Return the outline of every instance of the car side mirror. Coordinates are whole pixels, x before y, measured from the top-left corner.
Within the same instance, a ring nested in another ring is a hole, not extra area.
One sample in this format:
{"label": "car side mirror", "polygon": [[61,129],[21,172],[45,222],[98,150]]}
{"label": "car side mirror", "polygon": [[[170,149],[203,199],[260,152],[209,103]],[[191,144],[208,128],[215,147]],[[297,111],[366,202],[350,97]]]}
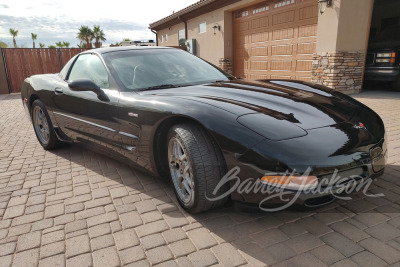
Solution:
{"label": "car side mirror", "polygon": [[77,80],[73,80],[68,83],[69,88],[73,91],[91,91],[97,94],[99,100],[107,102],[110,101],[108,97],[102,89],[92,81],[89,79],[75,79]]}

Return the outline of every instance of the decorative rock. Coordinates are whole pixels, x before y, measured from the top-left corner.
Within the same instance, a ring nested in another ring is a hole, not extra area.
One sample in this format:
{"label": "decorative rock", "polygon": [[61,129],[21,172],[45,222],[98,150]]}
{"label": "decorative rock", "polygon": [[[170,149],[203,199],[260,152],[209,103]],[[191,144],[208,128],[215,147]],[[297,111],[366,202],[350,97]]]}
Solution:
{"label": "decorative rock", "polygon": [[347,92],[355,92],[361,90],[362,80],[362,76],[364,65],[364,52],[360,51],[353,51],[351,52],[320,52],[314,54],[312,64],[312,82],[319,83],[337,90]]}

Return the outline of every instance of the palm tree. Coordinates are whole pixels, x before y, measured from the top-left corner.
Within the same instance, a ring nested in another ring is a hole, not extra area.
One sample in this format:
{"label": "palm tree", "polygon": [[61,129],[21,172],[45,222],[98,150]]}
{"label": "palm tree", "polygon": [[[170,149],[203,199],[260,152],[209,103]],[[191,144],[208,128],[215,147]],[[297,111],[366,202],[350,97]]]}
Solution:
{"label": "palm tree", "polygon": [[63,45],[63,47],[69,48],[70,43],[69,42],[65,42],[64,40]]}
{"label": "palm tree", "polygon": [[81,40],[80,44],[77,45],[78,48],[85,48],[85,45]]}
{"label": "palm tree", "polygon": [[9,46],[7,44],[1,41],[0,42],[0,48],[6,48]]}
{"label": "palm tree", "polygon": [[83,41],[86,42],[85,47],[86,48],[88,49],[92,48],[92,41],[94,37],[93,36],[93,32],[89,27],[85,26],[82,25],[79,30],[77,37],[78,39]]}
{"label": "palm tree", "polygon": [[14,48],[17,48],[17,46],[16,42],[15,37],[18,36],[18,30],[16,30],[12,28],[10,28],[9,31],[10,33],[13,37]]}
{"label": "palm tree", "polygon": [[55,44],[57,48],[62,48],[64,46],[62,42],[60,41],[56,43]]}
{"label": "palm tree", "polygon": [[37,38],[37,34],[31,33],[31,35],[33,42],[33,48],[35,48],[35,41]]}
{"label": "palm tree", "polygon": [[45,46],[45,44],[41,43],[39,43],[40,48],[44,48]]}
{"label": "palm tree", "polygon": [[105,35],[103,31],[104,30],[101,30],[99,25],[94,25],[93,32],[93,36],[95,40],[95,46],[96,48],[100,48],[101,46],[101,42],[99,41],[106,41]]}

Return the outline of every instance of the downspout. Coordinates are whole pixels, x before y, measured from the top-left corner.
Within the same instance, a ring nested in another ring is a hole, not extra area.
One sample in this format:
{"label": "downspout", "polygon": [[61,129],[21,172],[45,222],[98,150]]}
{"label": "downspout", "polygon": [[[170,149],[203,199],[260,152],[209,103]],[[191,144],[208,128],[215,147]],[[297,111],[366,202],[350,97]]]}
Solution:
{"label": "downspout", "polygon": [[180,16],[178,16],[178,19],[182,22],[184,22],[185,28],[185,39],[188,40],[188,36],[187,25],[187,21],[185,20]]}
{"label": "downspout", "polygon": [[158,36],[157,31],[156,31],[152,29],[151,30],[156,36],[156,46],[158,46]]}

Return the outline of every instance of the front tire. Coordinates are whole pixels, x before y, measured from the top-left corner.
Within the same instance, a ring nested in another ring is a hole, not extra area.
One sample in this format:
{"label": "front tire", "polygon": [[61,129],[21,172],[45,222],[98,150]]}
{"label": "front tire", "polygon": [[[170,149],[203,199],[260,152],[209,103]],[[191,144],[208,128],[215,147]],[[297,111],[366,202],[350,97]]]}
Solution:
{"label": "front tire", "polygon": [[[173,185],[178,201],[183,208],[191,213],[199,213],[225,204],[229,196],[221,196],[230,189],[228,184],[224,184],[214,196],[213,192],[221,178],[225,175],[226,169],[222,153],[207,133],[199,126],[195,124],[180,124],[172,127],[168,133],[167,140],[168,162]],[[206,198],[219,198],[212,201]]]}
{"label": "front tire", "polygon": [[61,141],[59,141],[56,135],[51,121],[45,105],[38,99],[33,102],[31,109],[31,117],[34,130],[38,140],[44,149],[48,150],[52,150],[57,148],[61,145]]}

